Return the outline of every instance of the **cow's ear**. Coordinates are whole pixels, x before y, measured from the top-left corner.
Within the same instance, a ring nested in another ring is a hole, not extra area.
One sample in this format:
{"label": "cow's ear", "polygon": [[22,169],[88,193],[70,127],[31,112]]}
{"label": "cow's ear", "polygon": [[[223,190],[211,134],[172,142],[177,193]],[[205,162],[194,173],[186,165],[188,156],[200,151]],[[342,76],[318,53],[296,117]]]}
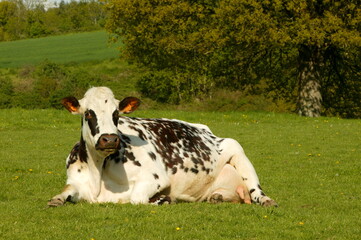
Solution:
{"label": "cow's ear", "polygon": [[139,106],[141,102],[138,98],[134,97],[125,97],[119,104],[119,109],[120,113],[122,113],[127,114],[132,112],[136,110]]}
{"label": "cow's ear", "polygon": [[72,97],[67,97],[62,99],[61,102],[64,107],[70,112],[74,114],[80,113],[79,112],[80,105],[79,102],[76,97],[70,96]]}

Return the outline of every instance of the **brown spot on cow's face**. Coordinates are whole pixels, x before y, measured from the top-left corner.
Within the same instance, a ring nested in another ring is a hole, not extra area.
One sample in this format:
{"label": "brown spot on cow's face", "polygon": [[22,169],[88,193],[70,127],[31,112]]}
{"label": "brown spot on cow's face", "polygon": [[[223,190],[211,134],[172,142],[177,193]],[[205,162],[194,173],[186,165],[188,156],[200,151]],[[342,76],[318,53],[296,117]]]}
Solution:
{"label": "brown spot on cow's face", "polygon": [[116,109],[113,113],[113,115],[112,116],[114,125],[117,126],[118,125],[119,115],[119,111]]}
{"label": "brown spot on cow's face", "polygon": [[90,110],[85,111],[84,115],[85,123],[86,121],[93,137],[97,134],[99,133],[99,129],[97,116],[96,115],[94,111],[90,109]]}

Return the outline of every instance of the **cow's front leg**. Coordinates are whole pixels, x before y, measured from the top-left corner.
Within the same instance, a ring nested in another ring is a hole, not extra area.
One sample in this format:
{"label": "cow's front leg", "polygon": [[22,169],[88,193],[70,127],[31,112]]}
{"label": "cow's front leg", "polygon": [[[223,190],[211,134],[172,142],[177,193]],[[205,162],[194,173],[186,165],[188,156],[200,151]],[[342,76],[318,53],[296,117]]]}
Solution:
{"label": "cow's front leg", "polygon": [[53,207],[64,205],[66,201],[72,202],[76,202],[80,200],[82,195],[83,200],[86,195],[90,201],[91,195],[89,189],[89,171],[87,163],[80,161],[78,154],[78,150],[79,144],[76,144],[71,152],[67,158],[66,162],[67,172],[67,183],[62,192],[54,197],[48,201],[48,206]]}
{"label": "cow's front leg", "polygon": [[67,185],[66,185],[61,193],[55,196],[51,199],[48,201],[47,205],[50,207],[56,207],[61,206],[65,204],[65,202],[70,201],[70,202],[74,201],[75,198],[78,193],[75,187],[69,184]]}

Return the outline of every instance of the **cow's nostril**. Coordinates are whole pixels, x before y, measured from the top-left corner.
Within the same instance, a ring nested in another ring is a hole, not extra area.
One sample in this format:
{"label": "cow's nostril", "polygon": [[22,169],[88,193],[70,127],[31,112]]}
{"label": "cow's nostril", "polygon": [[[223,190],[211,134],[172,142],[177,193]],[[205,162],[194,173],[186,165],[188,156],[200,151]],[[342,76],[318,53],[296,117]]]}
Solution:
{"label": "cow's nostril", "polygon": [[100,149],[115,149],[119,148],[120,139],[118,135],[114,134],[104,134],[99,138],[99,142],[97,144],[97,148]]}

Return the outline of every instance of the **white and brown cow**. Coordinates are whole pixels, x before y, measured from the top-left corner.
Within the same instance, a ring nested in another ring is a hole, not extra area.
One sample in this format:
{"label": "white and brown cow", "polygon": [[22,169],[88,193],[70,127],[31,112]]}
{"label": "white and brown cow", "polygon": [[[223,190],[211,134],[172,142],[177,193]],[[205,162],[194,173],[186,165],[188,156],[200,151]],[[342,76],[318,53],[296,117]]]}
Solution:
{"label": "white and brown cow", "polygon": [[139,106],[140,102],[138,98],[128,97],[121,101],[115,99],[111,90],[105,87],[96,87],[88,90],[83,99],[78,101],[75,97],[64,98],[62,103],[71,113],[82,115],[82,126],[80,142],[76,144],[66,160],[67,172],[67,182],[63,191],[48,202],[49,206],[61,206],[67,201],[75,202],[83,200],[93,203],[107,202],[141,204],[183,201],[238,202],[255,203],[265,206],[277,206],[276,202],[265,195],[260,186],[258,178],[253,166],[246,156],[240,144],[232,139],[215,137],[206,125],[188,123],[179,120],[159,119],[145,119],[119,116],[119,114],[132,112]]}

